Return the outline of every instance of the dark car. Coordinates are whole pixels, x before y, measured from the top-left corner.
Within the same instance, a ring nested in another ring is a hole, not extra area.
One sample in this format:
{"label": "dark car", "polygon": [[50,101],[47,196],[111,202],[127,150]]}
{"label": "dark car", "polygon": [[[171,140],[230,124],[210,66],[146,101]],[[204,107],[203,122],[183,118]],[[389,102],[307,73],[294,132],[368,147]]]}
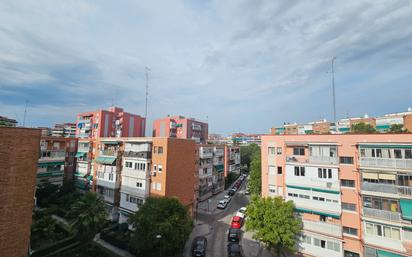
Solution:
{"label": "dark car", "polygon": [[240,229],[230,228],[228,234],[228,241],[231,242],[239,242],[241,237],[241,231]]}
{"label": "dark car", "polygon": [[228,246],[228,257],[242,257],[241,250],[241,246],[237,243],[229,243]]}
{"label": "dark car", "polygon": [[233,188],[229,190],[228,193],[229,196],[233,196],[235,194],[236,190],[234,190]]}
{"label": "dark car", "polygon": [[206,237],[202,236],[195,237],[192,243],[192,256],[195,257],[205,257],[206,255],[207,241]]}

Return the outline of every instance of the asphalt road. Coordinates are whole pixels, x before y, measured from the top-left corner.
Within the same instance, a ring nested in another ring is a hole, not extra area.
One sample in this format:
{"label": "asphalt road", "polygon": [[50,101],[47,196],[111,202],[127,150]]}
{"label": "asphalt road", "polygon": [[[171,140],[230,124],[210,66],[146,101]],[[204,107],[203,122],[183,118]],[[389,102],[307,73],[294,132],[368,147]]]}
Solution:
{"label": "asphalt road", "polygon": [[[202,235],[207,237],[208,243],[206,257],[227,257],[227,233],[230,226],[231,219],[239,209],[241,207],[246,206],[249,202],[249,197],[244,194],[246,186],[245,181],[241,187],[232,198],[232,199],[228,206],[223,210],[217,209],[217,202],[223,198],[227,191],[224,191],[219,194],[212,197],[209,202],[205,201],[199,205],[199,210],[196,222],[196,226],[192,234],[186,247],[184,256],[191,257],[190,246],[193,239],[196,236]],[[241,242],[243,248],[244,256],[246,257],[271,256],[262,248],[259,243],[252,239],[251,234],[244,231]]]}

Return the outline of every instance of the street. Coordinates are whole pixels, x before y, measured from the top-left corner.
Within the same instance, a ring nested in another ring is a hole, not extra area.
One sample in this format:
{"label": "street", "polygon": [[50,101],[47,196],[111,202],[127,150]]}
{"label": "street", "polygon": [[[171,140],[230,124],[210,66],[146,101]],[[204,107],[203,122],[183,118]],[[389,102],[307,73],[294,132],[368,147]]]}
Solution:
{"label": "street", "polygon": [[[196,221],[196,225],[185,248],[184,257],[191,257],[190,249],[193,238],[197,236],[206,236],[208,243],[206,257],[227,257],[227,235],[231,220],[240,207],[246,206],[249,202],[249,197],[244,194],[246,186],[246,182],[244,182],[241,187],[232,198],[232,200],[226,208],[222,210],[216,208],[218,201],[221,200],[228,191],[224,191],[210,198],[210,202],[206,201],[199,203],[198,210],[198,216]],[[251,233],[244,232],[246,228],[242,227],[243,233],[241,243],[243,250],[244,257],[270,257],[272,256],[267,250],[260,246],[259,242],[253,239]]]}

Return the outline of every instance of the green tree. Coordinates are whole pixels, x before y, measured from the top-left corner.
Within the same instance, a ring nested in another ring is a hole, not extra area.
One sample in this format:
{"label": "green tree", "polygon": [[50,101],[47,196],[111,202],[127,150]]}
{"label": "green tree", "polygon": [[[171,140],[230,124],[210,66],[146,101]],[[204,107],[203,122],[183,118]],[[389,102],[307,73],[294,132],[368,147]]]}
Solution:
{"label": "green tree", "polygon": [[255,152],[254,152],[250,166],[250,178],[248,184],[250,192],[255,195],[260,195],[261,193],[261,159],[260,150],[259,150]]}
{"label": "green tree", "polygon": [[375,133],[377,132],[375,128],[372,125],[364,123],[365,122],[359,122],[361,123],[352,124],[351,127],[351,131],[352,133],[365,134],[370,134]]}
{"label": "green tree", "polygon": [[389,131],[391,133],[407,133],[409,132],[405,127],[404,129],[403,124],[392,124]]}
{"label": "green tree", "polygon": [[252,143],[252,144],[240,147],[240,154],[241,164],[242,166],[246,165],[248,168],[249,169],[254,154],[260,151],[260,147],[256,144]]}
{"label": "green tree", "polygon": [[286,252],[294,252],[295,250],[297,236],[301,231],[301,223],[299,219],[295,218],[294,213],[294,205],[292,201],[285,202],[281,197],[271,198],[261,198],[254,195],[250,204],[248,205],[246,213],[249,217],[246,221],[246,230],[254,232],[254,238],[265,243],[269,249],[277,254],[277,256],[285,255]]}
{"label": "green tree", "polygon": [[47,207],[51,204],[55,204],[57,200],[57,194],[59,190],[59,186],[46,182],[47,183],[43,183],[36,189],[36,193],[37,205],[41,207]]}
{"label": "green tree", "polygon": [[77,201],[79,202],[74,203],[68,216],[73,219],[72,226],[77,232],[78,237],[82,240],[91,240],[103,227],[105,223],[106,219],[106,207],[104,202],[98,197],[96,193],[92,192],[87,192]]}
{"label": "green tree", "polygon": [[156,257],[161,256],[172,256],[181,254],[185,244],[193,228],[193,222],[186,209],[176,198],[156,197],[148,197],[146,201],[134,215],[130,216],[129,221],[135,228],[135,232],[130,241],[130,248],[131,252],[138,256]]}

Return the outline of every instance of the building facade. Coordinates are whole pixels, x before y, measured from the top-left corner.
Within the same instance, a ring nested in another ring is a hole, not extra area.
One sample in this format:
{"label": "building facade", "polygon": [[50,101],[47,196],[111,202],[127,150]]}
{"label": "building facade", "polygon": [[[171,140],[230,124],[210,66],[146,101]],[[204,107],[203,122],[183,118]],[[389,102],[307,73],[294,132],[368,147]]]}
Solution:
{"label": "building facade", "polygon": [[32,212],[34,205],[34,200],[36,180],[37,163],[39,154],[40,130],[36,129],[3,127],[0,127],[0,140],[1,144],[0,153],[0,174],[1,178],[0,187],[0,200],[1,204],[0,227],[0,256],[24,257],[28,256],[30,237],[30,230],[32,222]]}
{"label": "building facade", "polygon": [[124,112],[122,108],[112,107],[107,110],[101,110],[89,112],[85,112],[77,115],[76,128],[76,137],[78,138],[79,150],[76,156],[78,161],[75,173],[75,184],[78,189],[84,190],[88,190],[95,186],[93,183],[93,177],[96,172],[95,171],[100,164],[93,162],[98,155],[99,149],[98,149],[100,138],[106,137],[110,138],[131,137],[141,137],[145,135],[145,118],[135,114]]}
{"label": "building facade", "polygon": [[77,151],[77,139],[73,138],[54,137],[42,136],[40,142],[40,155],[38,160],[37,179],[37,185],[41,185],[48,182],[49,183],[61,186],[64,180],[72,181],[76,164],[75,156]]}
{"label": "building facade", "polygon": [[173,116],[171,117],[167,117],[162,119],[158,119],[153,122],[153,137],[168,137],[172,138],[193,139],[198,143],[204,144],[208,139],[208,123],[197,120],[193,118],[187,118],[183,116]]}
{"label": "building facade", "polygon": [[226,146],[225,149],[225,160],[224,175],[226,178],[229,173],[240,173],[241,169],[240,160],[240,147],[236,146]]}
{"label": "building facade", "polygon": [[55,124],[53,129],[51,129],[51,136],[56,137],[75,138],[76,136],[76,123],[63,123],[61,124]]}
{"label": "building facade", "polygon": [[18,120],[8,118],[3,116],[0,116],[0,127],[16,127],[18,122],[16,121]]}
{"label": "building facade", "polygon": [[299,251],[314,256],[364,256],[368,257],[385,256],[412,256],[412,134],[370,134],[366,135],[344,134],[342,135],[296,135],[266,136],[262,137],[262,193],[264,197],[279,196],[287,200],[292,200],[303,224],[303,232],[300,237]]}

